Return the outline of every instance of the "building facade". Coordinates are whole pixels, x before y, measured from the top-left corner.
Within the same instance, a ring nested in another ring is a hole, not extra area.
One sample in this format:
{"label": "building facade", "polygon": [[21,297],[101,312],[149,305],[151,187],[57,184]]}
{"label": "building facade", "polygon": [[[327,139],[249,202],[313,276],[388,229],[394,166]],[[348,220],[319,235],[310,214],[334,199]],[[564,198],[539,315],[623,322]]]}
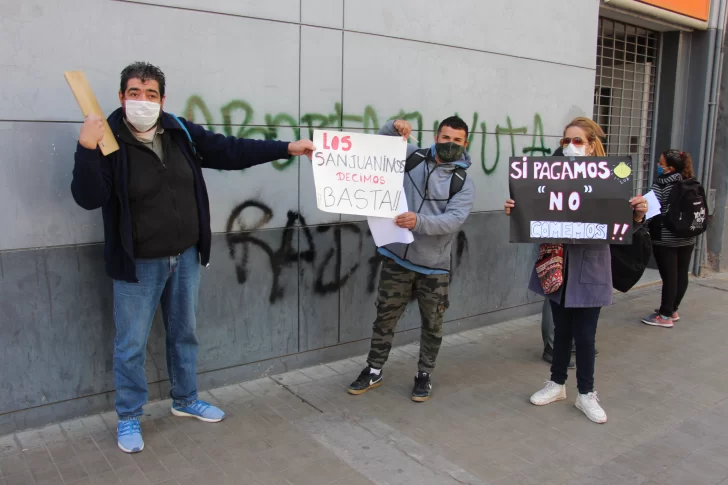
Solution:
{"label": "building facade", "polygon": [[[476,185],[476,206],[454,243],[451,302],[445,330],[454,332],[537,312],[541,302],[525,289],[535,256],[535,247],[508,244],[508,223],[501,206],[508,195],[507,159],[518,154],[548,155],[556,148],[564,125],[575,116],[593,116],[605,127],[609,154],[632,154],[639,169],[635,193],[650,185],[657,153],[672,146],[693,152],[705,181],[722,175],[715,220],[725,216],[725,161],[718,171],[713,150],[728,150],[727,138],[715,134],[715,120],[726,124],[717,103],[715,69],[721,69],[725,1],[523,0],[516,2],[462,1],[446,8],[431,1],[339,0],[72,0],[0,0],[2,60],[0,123],[0,315],[0,434],[113,408],[113,337],[111,280],[104,274],[101,213],[78,208],[69,193],[74,152],[82,117],[62,72],[84,70],[106,114],[118,107],[119,72],[125,65],[141,59],[160,66],[168,76],[165,109],[226,135],[287,140],[311,137],[314,127],[372,132],[393,116],[409,119],[422,146],[430,145],[439,120],[457,112],[470,126],[473,164],[468,173]],[[200,388],[210,388],[365,352],[373,318],[379,261],[364,219],[317,211],[310,161],[293,159],[238,172],[206,171],[212,214],[213,244],[211,266],[203,271],[198,320]],[[167,396],[163,327],[158,315],[148,347],[147,368],[151,399]],[[720,223],[705,238],[695,266],[719,259],[725,239]],[[398,344],[418,338],[419,314],[412,304],[399,326]]]}

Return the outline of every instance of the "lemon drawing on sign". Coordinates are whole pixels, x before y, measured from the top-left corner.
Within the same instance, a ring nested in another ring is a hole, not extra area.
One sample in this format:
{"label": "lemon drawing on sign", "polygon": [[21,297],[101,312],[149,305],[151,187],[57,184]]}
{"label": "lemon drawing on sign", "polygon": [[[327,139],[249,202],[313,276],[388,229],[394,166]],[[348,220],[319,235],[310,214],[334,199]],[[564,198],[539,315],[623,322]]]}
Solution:
{"label": "lemon drawing on sign", "polygon": [[633,170],[624,162],[620,162],[613,170],[614,175],[622,179],[624,179],[630,176]]}

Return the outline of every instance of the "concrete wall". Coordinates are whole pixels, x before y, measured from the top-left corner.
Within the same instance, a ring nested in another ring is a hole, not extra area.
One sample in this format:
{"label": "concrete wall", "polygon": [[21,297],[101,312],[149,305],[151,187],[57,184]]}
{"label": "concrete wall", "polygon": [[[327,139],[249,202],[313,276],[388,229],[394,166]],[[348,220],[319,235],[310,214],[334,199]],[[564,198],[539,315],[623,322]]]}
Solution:
{"label": "concrete wall", "polygon": [[[724,59],[720,90],[720,96],[718,106],[718,123],[715,141],[715,150],[713,160],[711,188],[716,191],[713,218],[707,234],[708,266],[714,271],[728,271],[728,232],[725,227],[726,213],[728,209],[728,62]],[[728,36],[723,46],[728,48]]]}
{"label": "concrete wall", "polygon": [[[598,3],[579,0],[462,1],[444,8],[442,2],[371,0],[155,0],[151,1],[85,0],[1,0],[0,61],[0,208],[0,418],[0,433],[113,407],[111,283],[102,270],[102,224],[100,211],[87,212],[75,205],[69,190],[75,145],[82,117],[62,74],[64,70],[84,69],[106,114],[118,107],[118,72],[131,61],[146,60],[158,65],[167,73],[167,110],[185,116],[216,131],[241,136],[286,139],[311,136],[312,125],[371,132],[392,116],[409,117],[423,143],[430,144],[437,121],[456,112],[472,126],[474,166],[469,171],[477,190],[474,211],[455,243],[452,306],[447,315],[449,332],[535,311],[534,296],[525,290],[535,248],[507,244],[508,226],[500,208],[507,195],[507,158],[513,154],[540,153],[555,146],[566,121],[592,112]],[[212,205],[213,248],[211,266],[203,272],[198,324],[201,345],[199,369],[203,389],[365,351],[370,330],[378,271],[373,243],[363,219],[322,213],[316,209],[310,161],[296,159],[237,173],[205,172]],[[163,327],[157,321],[149,345],[147,364],[152,399],[166,394]],[[418,309],[412,304],[399,329],[418,328]],[[577,8],[584,22],[557,29]],[[398,340],[417,337],[414,331]]]}

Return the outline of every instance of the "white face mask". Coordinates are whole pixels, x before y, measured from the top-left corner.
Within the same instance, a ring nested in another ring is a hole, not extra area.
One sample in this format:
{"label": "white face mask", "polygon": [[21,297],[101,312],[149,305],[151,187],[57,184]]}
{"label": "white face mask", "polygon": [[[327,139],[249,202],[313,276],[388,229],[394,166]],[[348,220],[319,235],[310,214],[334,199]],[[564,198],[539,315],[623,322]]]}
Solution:
{"label": "white face mask", "polygon": [[564,156],[571,157],[586,156],[586,146],[582,145],[581,147],[577,147],[571,142],[567,147],[563,149]]}
{"label": "white face mask", "polygon": [[158,120],[161,107],[159,103],[135,100],[125,100],[125,112],[127,121],[139,132],[146,132],[150,130],[154,127]]}

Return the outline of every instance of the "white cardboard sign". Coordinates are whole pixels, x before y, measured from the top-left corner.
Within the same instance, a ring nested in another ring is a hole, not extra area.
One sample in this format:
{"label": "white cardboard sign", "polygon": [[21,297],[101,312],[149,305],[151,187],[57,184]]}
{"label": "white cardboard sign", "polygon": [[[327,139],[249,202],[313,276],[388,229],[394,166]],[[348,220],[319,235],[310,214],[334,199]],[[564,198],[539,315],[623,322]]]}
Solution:
{"label": "white cardboard sign", "polygon": [[312,162],[318,208],[323,211],[334,213],[393,218],[401,213],[400,201],[404,199],[403,180],[406,156],[406,142],[402,137],[319,130],[314,130],[313,142],[317,149],[313,154]]}

